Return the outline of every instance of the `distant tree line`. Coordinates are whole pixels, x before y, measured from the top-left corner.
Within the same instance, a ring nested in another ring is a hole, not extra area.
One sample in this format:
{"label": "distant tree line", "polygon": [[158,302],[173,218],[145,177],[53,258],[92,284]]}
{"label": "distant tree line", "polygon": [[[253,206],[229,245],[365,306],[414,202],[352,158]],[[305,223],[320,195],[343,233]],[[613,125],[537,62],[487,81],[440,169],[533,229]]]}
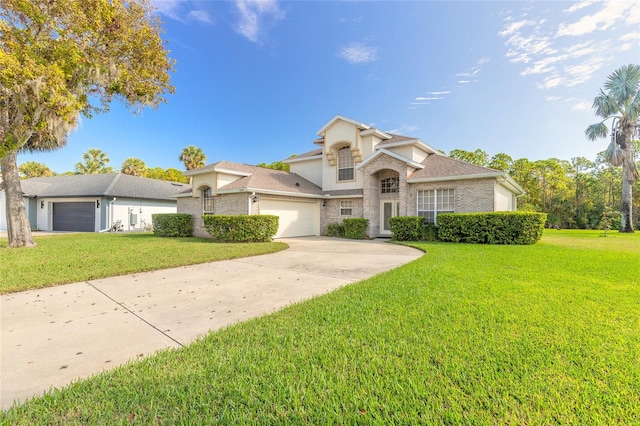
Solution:
{"label": "distant tree line", "polygon": [[[598,154],[595,160],[590,160],[584,157],[574,157],[570,161],[554,158],[534,161],[524,158],[514,160],[508,154],[499,153],[491,157],[483,150],[468,151],[455,149],[448,153],[450,157],[478,165],[488,167],[507,172],[519,184],[524,188],[526,194],[518,199],[518,209],[548,213],[548,227],[588,229],[597,228],[606,210],[619,210],[622,190],[622,169],[612,165],[608,162],[604,151]],[[640,224],[640,183],[635,182],[633,202],[635,215],[634,220],[636,224]],[[640,141],[634,141],[636,153],[640,153]],[[636,154],[634,160],[638,164],[640,155]]]}
{"label": "distant tree line", "polygon": [[[166,169],[159,167],[149,168],[143,160],[135,157],[130,157],[125,159],[119,170],[109,165],[110,160],[107,154],[100,149],[92,148],[84,153],[81,162],[76,163],[75,170],[62,173],[61,175],[84,174],[93,174],[120,173],[154,179],[185,183],[189,183],[189,178],[183,175],[182,171],[171,167]],[[34,161],[28,161],[23,163],[18,167],[21,180],[35,177],[45,177],[57,175],[49,167],[42,163]],[[206,156],[201,149],[191,145],[183,149],[179,158],[184,163],[186,171],[205,166]]]}

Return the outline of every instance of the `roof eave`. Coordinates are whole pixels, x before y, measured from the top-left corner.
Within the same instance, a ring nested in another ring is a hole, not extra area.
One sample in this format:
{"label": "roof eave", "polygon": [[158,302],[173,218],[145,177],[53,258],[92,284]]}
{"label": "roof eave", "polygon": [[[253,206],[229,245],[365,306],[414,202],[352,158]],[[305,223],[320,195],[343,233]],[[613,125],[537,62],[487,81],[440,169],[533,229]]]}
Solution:
{"label": "roof eave", "polygon": [[450,181],[461,180],[484,179],[497,178],[504,177],[504,174],[500,173],[481,173],[479,174],[457,175],[422,178],[413,178],[407,179],[407,183],[424,183],[429,182]]}

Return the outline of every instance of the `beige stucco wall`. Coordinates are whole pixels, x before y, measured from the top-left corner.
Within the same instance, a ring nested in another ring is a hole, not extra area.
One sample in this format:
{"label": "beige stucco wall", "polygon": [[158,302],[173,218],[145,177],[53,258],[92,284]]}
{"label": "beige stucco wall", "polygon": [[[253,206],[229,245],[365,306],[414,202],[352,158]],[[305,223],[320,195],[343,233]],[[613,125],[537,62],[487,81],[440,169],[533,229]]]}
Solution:
{"label": "beige stucco wall", "polygon": [[321,157],[316,159],[296,162],[290,164],[290,171],[306,179],[319,186],[323,185],[322,184],[322,161]]}
{"label": "beige stucco wall", "polygon": [[495,185],[495,211],[515,211],[517,207],[515,198],[514,194],[498,182],[496,180]]}

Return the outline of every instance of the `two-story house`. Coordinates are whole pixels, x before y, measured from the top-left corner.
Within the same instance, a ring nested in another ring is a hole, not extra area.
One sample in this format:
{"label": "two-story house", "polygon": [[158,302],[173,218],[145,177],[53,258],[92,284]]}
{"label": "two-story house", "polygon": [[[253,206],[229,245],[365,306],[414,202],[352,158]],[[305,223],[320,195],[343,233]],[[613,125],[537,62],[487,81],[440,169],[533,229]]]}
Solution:
{"label": "two-story house", "polygon": [[320,235],[325,231],[328,224],[340,222],[345,218],[359,217],[369,219],[368,236],[390,236],[389,218],[400,215],[422,216],[434,224],[440,212],[475,212],[516,210],[516,198],[524,193],[523,189],[505,172],[474,165],[447,157],[419,139],[386,133],[364,123],[337,115],[321,128],[314,143],[318,148],[284,161],[290,165],[291,173],[224,161],[186,172],[192,179],[192,189],[178,196],[178,212],[192,214],[194,218],[194,235],[207,236],[202,224],[201,214],[273,214],[280,217],[277,237]]}

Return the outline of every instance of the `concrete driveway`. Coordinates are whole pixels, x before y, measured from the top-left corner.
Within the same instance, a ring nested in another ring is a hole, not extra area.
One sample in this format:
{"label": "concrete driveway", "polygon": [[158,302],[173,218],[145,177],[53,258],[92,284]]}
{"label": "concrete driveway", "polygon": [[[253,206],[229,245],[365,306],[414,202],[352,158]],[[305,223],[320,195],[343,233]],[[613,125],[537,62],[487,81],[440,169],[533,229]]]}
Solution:
{"label": "concrete driveway", "polygon": [[0,296],[0,407],[5,410],[13,404],[41,394],[48,389],[62,387],[74,381],[164,349],[183,346],[212,330],[269,313],[296,302],[321,294],[399,266],[422,256],[420,251],[379,240],[361,241],[319,237],[281,239],[289,245],[289,249],[272,254],[83,282]]}

